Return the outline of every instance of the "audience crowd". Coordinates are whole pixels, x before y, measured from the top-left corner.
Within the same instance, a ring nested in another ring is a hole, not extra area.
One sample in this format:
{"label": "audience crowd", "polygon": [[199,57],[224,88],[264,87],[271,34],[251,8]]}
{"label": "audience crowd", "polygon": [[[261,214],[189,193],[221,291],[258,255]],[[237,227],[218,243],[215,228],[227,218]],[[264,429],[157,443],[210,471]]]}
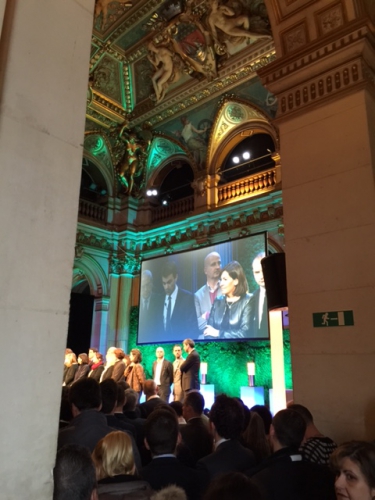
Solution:
{"label": "audience crowd", "polygon": [[[241,400],[224,394],[218,395],[206,417],[204,397],[198,390],[188,391],[170,404],[158,395],[158,386],[154,380],[145,380],[140,351],[134,349],[129,359],[121,349],[109,348],[104,365],[102,355],[93,347],[87,355],[83,353],[77,357],[70,349],[66,349],[65,357],[57,457],[54,469],[54,500],[332,500],[375,500],[375,443],[360,441],[352,441],[337,446],[334,441],[320,432],[314,423],[312,414],[306,407],[294,403],[272,416],[266,406],[246,407]],[[138,402],[142,392],[145,396],[145,403]]]}

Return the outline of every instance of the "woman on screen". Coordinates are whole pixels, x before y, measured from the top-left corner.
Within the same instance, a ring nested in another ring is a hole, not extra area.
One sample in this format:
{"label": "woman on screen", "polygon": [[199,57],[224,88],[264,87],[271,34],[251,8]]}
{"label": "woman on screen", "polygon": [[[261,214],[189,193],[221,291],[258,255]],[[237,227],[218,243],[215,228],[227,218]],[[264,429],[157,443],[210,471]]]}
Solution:
{"label": "woman on screen", "polygon": [[251,337],[250,328],[251,310],[250,301],[251,295],[248,291],[248,283],[242,266],[236,261],[232,261],[223,268],[221,272],[220,283],[220,288],[223,295],[215,299],[209,317],[207,326],[203,333],[205,339],[239,339]]}

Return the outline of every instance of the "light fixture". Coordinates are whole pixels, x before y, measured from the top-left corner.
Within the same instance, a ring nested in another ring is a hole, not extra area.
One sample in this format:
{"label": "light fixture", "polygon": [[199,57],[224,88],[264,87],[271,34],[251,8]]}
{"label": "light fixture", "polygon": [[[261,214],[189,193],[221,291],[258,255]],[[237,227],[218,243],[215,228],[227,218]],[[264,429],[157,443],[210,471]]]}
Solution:
{"label": "light fixture", "polygon": [[208,363],[206,362],[201,362],[200,365],[201,378],[201,382],[204,386],[206,383],[206,379],[208,368]]}
{"label": "light fixture", "polygon": [[236,156],[232,158],[233,163],[237,164],[241,161],[240,160],[238,156]]}
{"label": "light fixture", "polygon": [[162,202],[162,204],[163,206],[167,206],[168,204],[168,200],[167,199],[163,199]]}
{"label": "light fixture", "polygon": [[146,195],[149,196],[157,196],[158,193],[156,189],[149,189],[146,191]]}
{"label": "light fixture", "polygon": [[249,387],[254,387],[255,366],[255,363],[253,362],[248,362],[247,365],[248,381]]}
{"label": "light fixture", "polygon": [[246,160],[250,159],[250,152],[246,151],[242,154],[244,160]]}

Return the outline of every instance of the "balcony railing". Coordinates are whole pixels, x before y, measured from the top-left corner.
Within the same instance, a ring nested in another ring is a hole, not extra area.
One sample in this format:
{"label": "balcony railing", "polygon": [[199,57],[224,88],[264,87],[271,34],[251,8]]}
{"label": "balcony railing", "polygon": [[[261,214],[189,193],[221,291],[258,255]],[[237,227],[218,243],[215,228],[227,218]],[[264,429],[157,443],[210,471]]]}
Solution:
{"label": "balcony railing", "polygon": [[90,218],[90,219],[105,223],[107,222],[107,207],[83,199],[79,199],[79,215]]}
{"label": "balcony railing", "polygon": [[250,195],[262,194],[262,193],[273,190],[277,183],[276,168],[273,168],[264,172],[237,180],[218,187],[218,205],[224,205],[245,198]]}
{"label": "balcony railing", "polygon": [[153,208],[152,213],[152,222],[156,222],[180,216],[188,213],[194,211],[194,196],[190,196],[185,198],[171,202],[166,206],[162,206]]}

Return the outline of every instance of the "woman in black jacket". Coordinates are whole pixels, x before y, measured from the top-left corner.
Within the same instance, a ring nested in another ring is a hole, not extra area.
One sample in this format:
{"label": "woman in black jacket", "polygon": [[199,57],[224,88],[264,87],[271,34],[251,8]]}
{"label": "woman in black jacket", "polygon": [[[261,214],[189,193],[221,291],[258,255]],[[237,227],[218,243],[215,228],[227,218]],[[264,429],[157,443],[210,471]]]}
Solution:
{"label": "woman in black jacket", "polygon": [[242,266],[236,261],[232,261],[222,269],[220,281],[220,288],[223,296],[216,298],[212,306],[207,326],[204,332],[204,339],[238,339],[249,338],[253,336],[250,330],[251,308],[250,301],[251,295],[248,291],[248,283]]}

